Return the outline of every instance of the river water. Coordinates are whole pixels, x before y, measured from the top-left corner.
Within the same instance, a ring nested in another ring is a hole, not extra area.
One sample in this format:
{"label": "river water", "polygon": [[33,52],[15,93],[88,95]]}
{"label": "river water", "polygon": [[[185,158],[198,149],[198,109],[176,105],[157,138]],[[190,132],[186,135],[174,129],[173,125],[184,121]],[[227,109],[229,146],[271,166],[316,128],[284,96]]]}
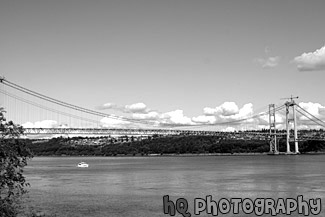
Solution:
{"label": "river water", "polygon": [[[187,212],[193,216],[214,216],[202,210],[199,215],[194,214],[195,198],[206,199],[206,195],[211,195],[213,200],[218,202],[222,197],[230,201],[233,198],[249,198],[253,201],[257,198],[272,198],[276,200],[280,198],[297,198],[298,195],[302,195],[304,200],[320,198],[322,210],[318,216],[324,216],[325,210],[325,155],[308,155],[276,156],[261,155],[257,156],[199,156],[181,157],[177,156],[141,157],[34,157],[25,169],[26,178],[30,184],[28,203],[37,209],[58,216],[68,217],[81,216],[93,217],[98,216],[149,216],[171,216],[163,212],[163,195],[169,195],[169,200],[175,203],[177,199],[184,198],[189,203]],[[255,216],[255,214],[245,214],[241,209],[238,215],[231,212],[227,214],[218,213],[218,216]],[[89,163],[89,168],[79,168],[75,166],[82,161]],[[295,211],[289,216],[304,216]],[[183,216],[178,213],[176,208],[176,216]],[[280,213],[276,216],[288,216]],[[262,216],[271,216],[269,213]],[[179,203],[183,206],[186,203]]]}

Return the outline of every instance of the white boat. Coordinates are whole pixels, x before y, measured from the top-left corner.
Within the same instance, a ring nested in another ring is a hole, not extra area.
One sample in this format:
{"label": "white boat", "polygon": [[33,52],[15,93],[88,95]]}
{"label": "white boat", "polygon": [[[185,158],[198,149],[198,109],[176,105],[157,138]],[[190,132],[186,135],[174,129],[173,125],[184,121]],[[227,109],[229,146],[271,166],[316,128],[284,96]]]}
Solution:
{"label": "white boat", "polygon": [[77,167],[81,167],[84,168],[90,166],[88,164],[84,162],[80,162],[77,166]]}

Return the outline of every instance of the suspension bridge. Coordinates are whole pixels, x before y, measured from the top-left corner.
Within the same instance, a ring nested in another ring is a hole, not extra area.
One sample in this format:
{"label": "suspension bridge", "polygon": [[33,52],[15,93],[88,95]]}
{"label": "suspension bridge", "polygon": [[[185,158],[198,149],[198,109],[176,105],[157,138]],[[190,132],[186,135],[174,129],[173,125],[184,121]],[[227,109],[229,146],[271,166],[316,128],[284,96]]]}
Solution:
{"label": "suspension bridge", "polygon": [[[139,136],[162,135],[166,136],[185,135],[217,135],[225,138],[270,140],[270,152],[275,154],[279,153],[278,144],[279,139],[286,139],[287,143],[287,153],[294,153],[299,153],[298,141],[306,140],[320,140],[325,141],[325,122],[318,117],[312,114],[295,102],[293,97],[286,99],[286,102],[279,105],[271,104],[267,106],[265,110],[257,113],[241,117],[233,118],[227,121],[212,123],[198,123],[187,125],[176,125],[164,120],[149,120],[130,117],[120,116],[78,106],[50,97],[14,83],[0,76],[0,107],[4,108],[6,112],[6,118],[24,127],[25,136],[75,136],[79,135],[96,136],[122,136],[126,135]],[[313,131],[308,131],[298,130],[298,122],[297,113],[299,116],[299,120],[310,126],[314,126],[319,130]],[[226,132],[222,130],[230,126],[242,126],[240,130]],[[121,124],[112,125],[102,122],[105,120],[112,120]],[[294,152],[290,150],[290,142],[295,142],[295,147]],[[265,126],[264,131],[258,128],[261,124]]]}

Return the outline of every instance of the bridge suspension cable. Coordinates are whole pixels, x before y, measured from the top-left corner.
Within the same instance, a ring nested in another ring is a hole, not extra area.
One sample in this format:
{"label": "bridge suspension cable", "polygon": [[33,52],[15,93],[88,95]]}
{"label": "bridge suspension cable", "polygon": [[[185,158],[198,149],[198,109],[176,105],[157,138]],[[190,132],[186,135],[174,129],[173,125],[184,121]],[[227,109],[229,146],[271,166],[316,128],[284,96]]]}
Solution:
{"label": "bridge suspension cable", "polygon": [[[32,96],[46,101],[54,104],[58,105],[78,111],[97,116],[101,117],[105,117],[117,120],[147,125],[153,126],[157,127],[157,126],[156,122],[145,120],[141,120],[130,118],[100,112],[92,110],[78,106],[58,100],[39,93],[23,87],[14,83],[11,82],[3,78],[0,81],[5,85],[10,87],[14,89]],[[18,99],[17,96],[15,99]],[[19,98],[20,101],[22,99],[20,98]]]}
{"label": "bridge suspension cable", "polygon": [[[297,105],[298,108],[303,111],[303,112],[302,112],[298,110],[296,111],[298,112],[307,118],[311,121],[315,123],[315,124],[320,126],[325,127],[325,122],[322,120],[318,118],[303,108],[301,106]],[[303,113],[304,111],[306,113]],[[309,115],[306,115],[307,114]],[[310,116],[312,117],[309,117]]]}
{"label": "bridge suspension cable", "polygon": [[[131,118],[124,117],[111,114],[104,113],[92,110],[61,101],[47,96],[26,88],[21,86],[2,78],[1,83],[14,89],[40,99],[60,106],[78,111],[96,116],[102,117],[106,117],[122,121],[147,125],[158,127],[155,121],[142,120]],[[160,123],[159,127],[167,127],[171,128],[188,127],[192,128],[213,126],[233,124],[240,123],[252,119],[267,115],[270,113],[267,111],[244,118],[223,122],[209,123],[199,124],[185,125],[177,126],[164,123]],[[41,105],[14,95],[7,92],[1,91],[4,94],[12,98],[40,108],[62,115],[82,120],[85,120],[89,122],[98,122],[91,119],[89,119],[64,112],[51,108]],[[276,111],[278,111],[285,107],[283,105],[276,108]]]}
{"label": "bridge suspension cable", "polygon": [[82,117],[68,113],[57,110],[53,108],[50,108],[40,104],[34,102],[26,99],[24,99],[18,96],[3,90],[0,90],[0,92],[7,96],[25,103],[48,111],[54,112],[58,114],[77,119],[84,120],[88,122],[97,123],[97,120],[90,119]]}
{"label": "bridge suspension cable", "polygon": [[[198,128],[216,126],[228,125],[239,124],[249,120],[255,119],[269,114],[269,110],[262,112],[253,114],[249,116],[237,119],[229,117],[233,120],[220,122],[206,123],[187,124],[179,125],[178,126],[166,123],[159,123],[158,125],[156,121],[131,118],[104,113],[78,106],[55,99],[16,84],[5,79],[0,77],[0,83],[1,83],[20,92],[27,94],[30,96],[35,97],[41,100],[52,103],[59,106],[95,116],[98,117],[107,118],[134,123],[157,127],[165,127],[177,129],[182,128]],[[97,123],[98,125],[98,120],[83,117],[70,113],[58,110],[52,107],[45,106],[18,96],[16,95],[1,89],[0,92],[5,95],[13,99],[36,107],[48,111],[53,112],[57,114],[72,118],[86,121],[92,123]],[[322,120],[311,114],[303,108],[297,104],[298,109],[297,112],[309,119],[311,121],[320,126],[325,127],[325,122]],[[278,112],[285,108],[285,105],[281,104],[283,105],[279,105],[275,108],[275,112]]]}

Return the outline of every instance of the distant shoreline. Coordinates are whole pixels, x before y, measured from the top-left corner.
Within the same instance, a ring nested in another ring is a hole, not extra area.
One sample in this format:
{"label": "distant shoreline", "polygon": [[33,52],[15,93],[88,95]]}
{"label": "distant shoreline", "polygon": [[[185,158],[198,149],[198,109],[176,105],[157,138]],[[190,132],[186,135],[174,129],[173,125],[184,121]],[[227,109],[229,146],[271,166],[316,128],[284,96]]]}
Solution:
{"label": "distant shoreline", "polygon": [[[133,156],[146,156],[150,157],[157,156],[245,156],[266,155],[270,155],[270,146],[268,141],[264,140],[246,140],[224,139],[214,136],[183,136],[181,137],[167,137],[151,139],[146,140],[121,143],[111,143],[103,141],[97,144],[90,141],[86,143],[82,140],[78,140],[74,141],[60,138],[52,139],[48,141],[40,143],[33,143],[29,141],[27,146],[34,154],[34,156],[117,156],[121,157],[124,156],[128,157]],[[313,141],[307,141],[300,144],[299,147],[301,154],[320,154],[325,153],[325,142]],[[279,142],[278,148],[281,152],[275,155],[293,155],[285,153],[287,149],[285,142]],[[293,144],[289,149],[294,150]]]}
{"label": "distant shoreline", "polygon": [[158,154],[138,155],[118,155],[114,156],[94,155],[36,155],[33,157],[112,157],[110,158],[119,157],[189,157],[210,156],[257,156],[268,155],[273,156],[294,155],[325,155],[325,152],[309,152],[297,154],[286,154],[285,152],[277,154],[273,154],[268,152],[259,153],[255,153],[251,152],[253,153],[204,153],[194,154],[190,153],[182,154],[162,154],[164,155]]}

